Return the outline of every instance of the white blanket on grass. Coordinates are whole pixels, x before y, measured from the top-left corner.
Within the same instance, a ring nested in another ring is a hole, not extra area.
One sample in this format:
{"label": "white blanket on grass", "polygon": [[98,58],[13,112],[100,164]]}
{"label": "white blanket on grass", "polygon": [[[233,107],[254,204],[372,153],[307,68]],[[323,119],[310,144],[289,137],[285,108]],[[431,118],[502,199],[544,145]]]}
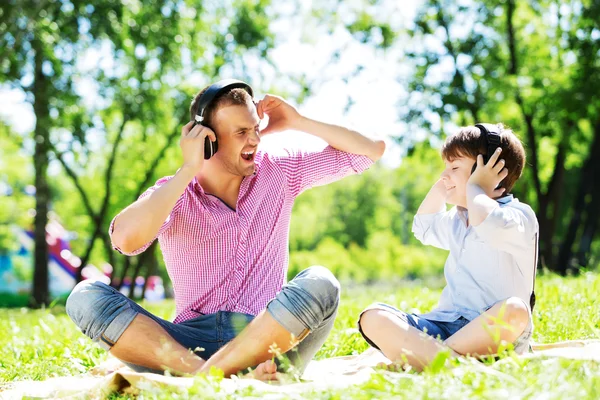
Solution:
{"label": "white blanket on grass", "polygon": [[[53,378],[43,381],[20,381],[0,384],[0,399],[43,398],[104,398],[107,394],[115,392],[135,394],[142,390],[160,390],[165,387],[174,390],[186,390],[194,384],[194,378],[184,377],[173,377],[147,373],[137,373],[124,366],[117,359],[111,359],[83,375]],[[376,365],[387,360],[377,351],[370,349],[359,355],[339,357],[310,362],[300,382],[284,383],[267,383],[252,379],[231,379],[213,380],[216,387],[214,395],[226,395],[252,387],[253,391],[263,393],[265,397],[278,397],[284,394],[303,393],[315,391],[340,389],[368,381]],[[600,340],[587,340],[566,342],[549,345],[538,345],[534,347],[534,352],[523,356],[527,358],[544,357],[558,357],[572,359],[594,360],[600,362]]]}

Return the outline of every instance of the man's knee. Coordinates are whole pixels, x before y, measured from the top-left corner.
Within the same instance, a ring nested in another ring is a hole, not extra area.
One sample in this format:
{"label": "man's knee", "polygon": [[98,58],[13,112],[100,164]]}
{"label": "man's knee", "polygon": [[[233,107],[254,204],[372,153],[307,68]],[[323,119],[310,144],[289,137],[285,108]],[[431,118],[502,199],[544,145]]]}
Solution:
{"label": "man's knee", "polygon": [[323,309],[329,311],[329,314],[333,313],[337,308],[339,304],[341,288],[339,282],[331,272],[326,268],[322,266],[312,266],[301,272],[294,280],[294,283],[310,294],[319,304]]}
{"label": "man's knee", "polygon": [[300,272],[295,278],[290,281],[267,307],[268,310],[275,319],[288,330],[298,337],[302,336],[307,329],[311,331],[317,328],[336,314],[340,296],[340,284],[329,270],[320,266],[314,266]]}
{"label": "man's knee", "polygon": [[86,280],[77,284],[69,296],[66,302],[66,312],[74,323],[81,329],[84,334],[93,335],[91,331],[94,325],[106,316],[108,312],[114,311],[115,302],[122,303],[127,299],[118,299],[119,295],[116,291],[100,281],[90,280]]}

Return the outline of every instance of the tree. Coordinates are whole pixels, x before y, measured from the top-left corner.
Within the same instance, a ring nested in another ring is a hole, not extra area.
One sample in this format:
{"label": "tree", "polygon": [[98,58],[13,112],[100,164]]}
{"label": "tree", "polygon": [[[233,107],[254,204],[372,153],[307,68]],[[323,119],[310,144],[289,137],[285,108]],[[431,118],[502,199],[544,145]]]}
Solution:
{"label": "tree", "polygon": [[[35,247],[34,254],[34,277],[33,294],[31,301],[32,306],[48,305],[48,253],[45,234],[50,197],[47,175],[51,139],[50,134],[53,127],[60,126],[57,120],[65,106],[73,103],[79,98],[73,84],[74,65],[77,53],[85,49],[97,38],[118,35],[108,17],[123,14],[123,7],[119,3],[107,1],[93,5],[87,2],[76,1],[64,3],[55,1],[40,2],[12,0],[0,8],[0,46],[5,50],[0,56],[1,80],[11,87],[23,90],[33,107],[36,121],[32,139],[35,147],[33,159],[35,174],[36,200],[36,209],[34,232]],[[80,31],[86,32],[86,40],[80,40]]]}
{"label": "tree", "polygon": [[[429,0],[424,5],[415,22],[413,49],[408,53],[416,65],[416,74],[409,84],[412,91],[408,112],[404,115],[413,125],[424,126],[434,134],[451,133],[453,126],[471,124],[477,121],[502,121],[520,133],[528,152],[528,164],[523,177],[514,191],[535,206],[540,224],[540,250],[543,263],[552,269],[565,273],[567,266],[564,258],[557,264],[555,245],[563,236],[565,217],[572,214],[563,203],[567,177],[579,180],[580,168],[588,151],[580,145],[590,143],[591,129],[598,117],[597,98],[597,65],[592,62],[598,43],[597,32],[598,6],[577,2],[568,3],[550,2],[517,3],[513,1],[475,3]],[[591,91],[581,85],[584,70],[593,79],[584,81]]]}
{"label": "tree", "polygon": [[[272,39],[265,27],[264,9],[269,2],[236,1],[216,6],[194,2],[180,2],[160,1],[129,6],[121,2],[107,1],[36,2],[12,0],[0,10],[0,44],[5,50],[0,57],[2,81],[27,93],[35,114],[36,127],[33,135],[36,197],[35,242],[35,275],[32,305],[48,304],[47,262],[48,258],[45,235],[50,196],[47,173],[51,152],[63,166],[78,192],[92,224],[89,244],[84,253],[84,261],[89,260],[96,238],[101,237],[107,242],[105,218],[109,210],[111,195],[111,181],[121,146],[133,131],[140,133],[137,138],[167,148],[176,135],[163,133],[176,131],[185,117],[189,93],[182,96],[187,77],[214,76],[225,63],[232,63],[242,51],[266,52]],[[103,196],[97,196],[97,192],[86,193],[82,177],[84,171],[104,166]],[[99,57],[99,65],[84,66],[87,57]],[[95,153],[107,157],[108,163],[96,163]],[[153,178],[154,163],[146,173],[146,182]],[[96,91],[98,95],[91,101],[86,89]],[[167,117],[163,114],[173,109],[178,110]],[[134,128],[134,120],[142,123]],[[154,156],[165,152],[160,150]]]}

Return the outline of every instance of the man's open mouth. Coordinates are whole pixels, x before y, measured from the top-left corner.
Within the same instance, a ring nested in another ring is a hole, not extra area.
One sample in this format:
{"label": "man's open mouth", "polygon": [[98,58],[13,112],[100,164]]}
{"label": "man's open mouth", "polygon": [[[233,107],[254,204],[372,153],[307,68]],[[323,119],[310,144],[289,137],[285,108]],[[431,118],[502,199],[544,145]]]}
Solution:
{"label": "man's open mouth", "polygon": [[252,161],[255,155],[255,150],[252,151],[242,152],[241,156],[244,160],[248,161]]}

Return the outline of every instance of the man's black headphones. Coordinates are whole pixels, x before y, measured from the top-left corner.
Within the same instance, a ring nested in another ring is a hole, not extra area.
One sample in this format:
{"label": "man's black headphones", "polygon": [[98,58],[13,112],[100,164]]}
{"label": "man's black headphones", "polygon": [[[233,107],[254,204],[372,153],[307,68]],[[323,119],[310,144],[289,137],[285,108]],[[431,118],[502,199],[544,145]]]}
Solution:
{"label": "man's black headphones", "polygon": [[[213,84],[203,93],[198,101],[198,109],[195,118],[194,126],[198,124],[212,128],[204,123],[206,109],[222,94],[232,89],[241,88],[247,91],[252,98],[253,96],[253,90],[248,84],[242,81],[234,79],[224,79]],[[218,148],[217,141],[212,142],[207,135],[205,139],[204,148],[204,159],[208,160],[210,158],[217,152]]]}

